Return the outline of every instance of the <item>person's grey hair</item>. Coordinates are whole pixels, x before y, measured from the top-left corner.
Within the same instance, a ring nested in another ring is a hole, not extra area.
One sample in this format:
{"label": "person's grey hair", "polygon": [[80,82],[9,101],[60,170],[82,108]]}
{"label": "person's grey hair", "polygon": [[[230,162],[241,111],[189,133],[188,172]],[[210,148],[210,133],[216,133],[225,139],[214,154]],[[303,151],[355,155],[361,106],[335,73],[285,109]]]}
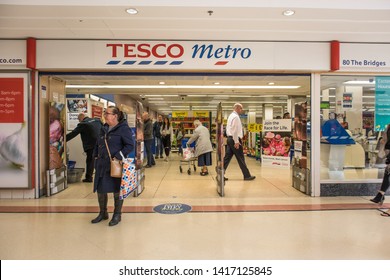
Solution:
{"label": "person's grey hair", "polygon": [[78,118],[79,120],[83,120],[86,116],[87,118],[87,114],[86,114],[82,112],[83,113],[79,113]]}
{"label": "person's grey hair", "polygon": [[194,125],[197,126],[202,125],[202,123],[197,119],[195,120],[194,121]]}
{"label": "person's grey hair", "polygon": [[235,103],[233,107],[233,109],[236,109],[238,107],[244,108],[243,107],[241,103]]}

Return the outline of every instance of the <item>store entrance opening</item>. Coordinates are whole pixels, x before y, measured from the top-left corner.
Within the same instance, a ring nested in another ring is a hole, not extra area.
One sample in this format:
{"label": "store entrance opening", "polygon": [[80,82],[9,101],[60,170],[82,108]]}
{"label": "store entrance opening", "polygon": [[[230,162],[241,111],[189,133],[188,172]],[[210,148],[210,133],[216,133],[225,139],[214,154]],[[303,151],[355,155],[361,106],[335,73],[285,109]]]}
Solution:
{"label": "store entrance opening", "polygon": [[[242,146],[247,167],[256,178],[252,181],[245,181],[237,161],[234,157],[224,175],[225,181],[224,198],[229,199],[245,198],[250,199],[268,199],[274,197],[304,197],[310,188],[307,181],[301,179],[310,176],[310,134],[309,130],[310,118],[310,74],[251,74],[149,73],[145,74],[129,73],[54,73],[42,73],[41,77],[54,76],[66,82],[66,101],[82,99],[87,100],[87,113],[92,114],[111,105],[117,106],[130,116],[134,113],[133,108],[136,101],[141,102],[153,121],[159,121],[159,116],[168,119],[171,129],[168,143],[161,154],[157,148],[158,140],[155,133],[153,149],[155,165],[145,169],[145,189],[139,199],[184,199],[188,198],[213,199],[219,197],[216,187],[216,117],[218,104],[221,104],[224,128],[236,102],[242,104],[244,110],[240,116],[243,130]],[[213,150],[207,175],[201,176],[197,158],[193,166],[189,166],[192,172],[182,172],[182,141],[178,141],[178,131],[181,130],[183,138],[188,140],[195,135],[195,119],[208,129]],[[66,196],[95,197],[92,191],[92,183],[77,182],[68,184],[67,189],[57,194],[56,197]],[[85,158],[81,150],[81,140],[76,138],[67,144],[69,160],[75,162],[75,168],[84,168]],[[296,180],[298,174],[305,174]]]}

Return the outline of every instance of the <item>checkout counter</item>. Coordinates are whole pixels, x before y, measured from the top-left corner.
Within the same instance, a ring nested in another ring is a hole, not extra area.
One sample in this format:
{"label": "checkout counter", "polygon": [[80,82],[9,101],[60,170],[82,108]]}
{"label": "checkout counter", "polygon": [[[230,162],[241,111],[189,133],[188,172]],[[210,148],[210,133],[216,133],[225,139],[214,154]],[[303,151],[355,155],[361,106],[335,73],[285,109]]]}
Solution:
{"label": "checkout counter", "polygon": [[323,124],[321,142],[321,166],[327,168],[328,167],[329,179],[341,180],[344,179],[344,168],[365,168],[365,150],[361,144],[356,142],[350,133],[344,128],[341,125],[336,119],[330,119]]}

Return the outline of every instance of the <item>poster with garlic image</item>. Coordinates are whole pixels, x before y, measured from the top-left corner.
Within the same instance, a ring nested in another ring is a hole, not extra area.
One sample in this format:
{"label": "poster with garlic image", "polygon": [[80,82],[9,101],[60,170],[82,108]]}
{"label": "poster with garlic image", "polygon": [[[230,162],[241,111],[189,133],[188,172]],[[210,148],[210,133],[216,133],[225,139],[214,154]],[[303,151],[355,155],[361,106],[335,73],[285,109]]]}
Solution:
{"label": "poster with garlic image", "polygon": [[22,74],[15,73],[11,74],[0,74],[0,179],[0,188],[30,188],[30,172],[31,168],[29,158],[29,147],[30,147],[28,131],[29,120],[28,113],[28,89],[27,84],[28,78],[27,74]]}

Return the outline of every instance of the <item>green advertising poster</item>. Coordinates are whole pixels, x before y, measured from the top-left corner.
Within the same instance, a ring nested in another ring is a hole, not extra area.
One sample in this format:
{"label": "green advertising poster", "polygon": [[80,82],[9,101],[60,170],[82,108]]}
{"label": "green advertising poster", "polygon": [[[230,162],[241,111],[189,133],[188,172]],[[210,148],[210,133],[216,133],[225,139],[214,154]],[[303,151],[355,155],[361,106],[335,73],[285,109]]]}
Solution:
{"label": "green advertising poster", "polygon": [[375,131],[383,131],[390,122],[390,77],[376,77],[375,80]]}

